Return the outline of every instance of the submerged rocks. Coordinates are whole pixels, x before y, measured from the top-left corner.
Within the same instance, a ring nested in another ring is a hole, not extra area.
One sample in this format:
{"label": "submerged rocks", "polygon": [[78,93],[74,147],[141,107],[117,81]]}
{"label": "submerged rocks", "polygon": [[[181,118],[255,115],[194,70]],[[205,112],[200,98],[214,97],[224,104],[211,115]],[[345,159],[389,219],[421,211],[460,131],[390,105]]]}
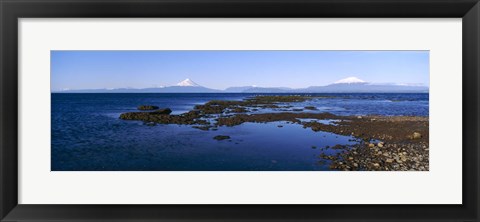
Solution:
{"label": "submerged rocks", "polygon": [[346,146],[339,144],[337,144],[332,147],[330,148],[335,149],[343,149],[348,148]]}
{"label": "submerged rocks", "polygon": [[232,138],[230,136],[222,135],[218,135],[212,138],[219,141],[228,139]]}
{"label": "submerged rocks", "polygon": [[[238,114],[233,116],[223,117],[217,119],[217,125],[222,126],[232,126],[239,125],[246,122],[262,123],[282,121],[286,121],[299,124],[303,123],[298,119],[301,118],[325,119],[329,119],[337,117],[333,114],[327,113],[297,113],[285,112],[283,113],[272,113],[250,114]],[[314,122],[307,122],[303,124],[309,126],[307,127],[311,127],[315,124],[321,124]]]}
{"label": "submerged rocks", "polygon": [[123,120],[135,120],[147,122],[151,122],[163,124],[196,125],[208,125],[208,121],[200,119],[202,116],[196,111],[191,111],[178,115],[169,115],[172,111],[168,108],[162,109],[154,111],[148,112],[134,112],[122,113],[119,118]]}
{"label": "submerged rocks", "polygon": [[226,112],[229,113],[245,113],[249,111],[245,108],[243,107],[237,107],[233,108]]}
{"label": "submerged rocks", "polygon": [[[171,109],[167,108],[165,109],[159,109],[154,111],[148,112],[131,112],[123,113],[120,115],[120,119],[127,120],[141,120],[145,121],[149,120],[151,116],[162,115],[167,115],[171,113],[172,112]],[[150,122],[157,122],[155,121],[147,121]]]}
{"label": "submerged rocks", "polygon": [[291,95],[285,96],[257,96],[240,101],[235,101],[213,100],[208,102],[202,105],[197,105],[193,108],[199,111],[203,114],[209,115],[212,114],[235,113],[244,113],[248,112],[247,107],[252,109],[252,111],[256,111],[260,108],[268,108],[275,109],[280,108],[276,103],[289,102],[301,102],[318,97],[309,96]]}
{"label": "submerged rocks", "polygon": [[[159,121],[155,121],[155,117],[159,115],[166,115],[171,114],[172,110],[168,108],[162,109],[158,109],[158,107],[156,107],[157,110],[149,112],[132,112],[122,113],[119,118],[125,120],[141,120],[145,122],[157,122]],[[144,109],[148,108],[148,107],[140,106],[139,105],[139,110],[141,107]]]}
{"label": "submerged rocks", "polygon": [[125,120],[142,120],[146,118],[149,114],[148,113],[138,112],[129,112],[127,113],[122,113],[119,118]]}
{"label": "submerged rocks", "polygon": [[192,126],[192,128],[200,129],[201,130],[206,131],[211,130],[209,129],[213,126],[207,125],[203,125],[199,126]]}
{"label": "submerged rocks", "polygon": [[148,105],[141,105],[136,108],[139,110],[156,110],[160,108],[158,106]]}
{"label": "submerged rocks", "polygon": [[[170,115],[171,109],[159,109],[159,107],[148,105],[142,105],[136,108],[143,111],[148,110],[155,110],[150,112],[134,112],[124,113],[120,115],[120,119],[127,120],[135,120],[165,124],[178,124],[201,125],[194,127],[203,130],[208,130],[209,127],[226,126],[233,126],[241,124],[245,122],[269,122],[285,120],[294,123],[301,123],[297,118],[319,118],[323,119],[329,116],[335,116],[327,113],[278,113],[280,114],[271,113],[252,115],[245,114],[251,110],[268,109],[276,109],[281,108],[276,103],[291,102],[301,102],[320,97],[304,95],[289,95],[285,96],[257,96],[239,101],[212,100],[202,105],[196,105],[192,111],[178,115]],[[298,109],[300,112],[302,109]]]}

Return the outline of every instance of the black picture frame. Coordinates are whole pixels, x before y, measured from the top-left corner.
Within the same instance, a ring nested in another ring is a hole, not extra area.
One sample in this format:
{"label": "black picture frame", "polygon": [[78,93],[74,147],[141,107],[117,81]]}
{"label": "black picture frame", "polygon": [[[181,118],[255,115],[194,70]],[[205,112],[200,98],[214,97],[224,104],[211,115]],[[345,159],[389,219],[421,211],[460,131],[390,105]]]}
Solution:
{"label": "black picture frame", "polygon": [[[214,221],[372,221],[478,221],[480,213],[479,208],[479,130],[479,102],[480,6],[477,0],[220,0],[119,0],[115,1],[103,0],[0,0],[1,57],[0,94],[0,221],[171,221]],[[168,17],[210,17],[215,18],[238,17],[254,17],[265,18],[298,17],[401,18],[436,18],[451,17],[462,18],[463,64],[462,88],[463,98],[463,204],[459,205],[32,205],[18,204],[18,79],[18,18],[46,18],[77,18]]]}

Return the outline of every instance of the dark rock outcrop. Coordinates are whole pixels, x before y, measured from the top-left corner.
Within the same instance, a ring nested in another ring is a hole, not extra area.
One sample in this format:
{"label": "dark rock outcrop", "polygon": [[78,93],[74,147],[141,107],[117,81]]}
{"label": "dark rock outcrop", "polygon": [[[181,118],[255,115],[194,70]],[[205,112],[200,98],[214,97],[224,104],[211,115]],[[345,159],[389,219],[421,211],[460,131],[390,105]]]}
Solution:
{"label": "dark rock outcrop", "polygon": [[159,109],[152,112],[150,113],[155,114],[162,114],[167,115],[171,113],[172,111],[171,109],[167,108],[163,109]]}
{"label": "dark rock outcrop", "polygon": [[163,124],[173,124],[194,125],[194,124],[205,125],[209,123],[204,120],[200,119],[201,115],[198,111],[190,111],[186,113],[178,115],[168,115],[172,111],[168,109],[163,109],[155,111],[149,112],[134,112],[122,113],[119,118],[123,120],[135,120],[147,122],[151,122]]}
{"label": "dark rock outcrop", "polygon": [[230,139],[230,136],[220,135],[216,135],[218,136],[213,137],[213,139],[221,141],[219,140],[222,140]]}

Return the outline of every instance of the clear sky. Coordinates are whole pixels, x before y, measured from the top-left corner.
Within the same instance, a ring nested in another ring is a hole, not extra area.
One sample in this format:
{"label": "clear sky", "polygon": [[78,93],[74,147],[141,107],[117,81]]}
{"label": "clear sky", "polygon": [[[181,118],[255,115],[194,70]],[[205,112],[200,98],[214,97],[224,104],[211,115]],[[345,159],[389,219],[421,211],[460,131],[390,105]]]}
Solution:
{"label": "clear sky", "polygon": [[400,83],[429,85],[429,51],[423,51],[51,51],[51,86],[53,91],[65,89],[89,89],[112,88],[143,88],[174,85],[187,78],[203,86],[214,89],[223,89],[234,86],[285,87],[298,88],[327,85],[341,79],[354,76],[368,82],[377,83]]}

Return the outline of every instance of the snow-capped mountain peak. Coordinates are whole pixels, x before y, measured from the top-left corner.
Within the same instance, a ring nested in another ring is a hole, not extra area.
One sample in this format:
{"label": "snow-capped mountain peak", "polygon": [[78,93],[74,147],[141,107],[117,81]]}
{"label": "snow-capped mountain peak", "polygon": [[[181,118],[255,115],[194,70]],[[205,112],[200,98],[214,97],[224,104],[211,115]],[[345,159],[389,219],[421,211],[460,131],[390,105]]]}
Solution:
{"label": "snow-capped mountain peak", "polygon": [[350,77],[346,78],[339,80],[333,83],[336,84],[350,84],[361,83],[365,83],[367,82],[356,77]]}
{"label": "snow-capped mountain peak", "polygon": [[200,85],[194,82],[188,78],[184,80],[178,83],[177,82],[177,86],[192,86],[196,87],[200,86]]}

